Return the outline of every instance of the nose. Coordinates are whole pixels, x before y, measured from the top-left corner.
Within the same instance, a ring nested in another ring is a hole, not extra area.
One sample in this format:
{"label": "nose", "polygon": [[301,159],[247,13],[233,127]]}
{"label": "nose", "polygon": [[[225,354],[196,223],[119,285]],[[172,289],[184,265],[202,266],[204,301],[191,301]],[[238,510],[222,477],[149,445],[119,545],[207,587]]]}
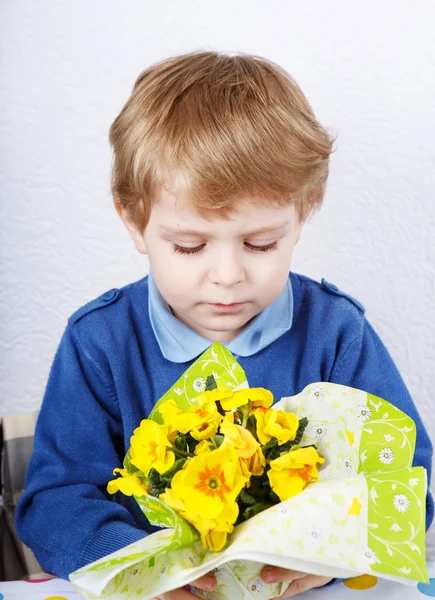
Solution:
{"label": "nose", "polygon": [[237,258],[234,252],[220,252],[216,258],[215,258],[213,266],[209,270],[209,278],[212,283],[225,287],[231,287],[245,280],[245,271],[243,266]]}

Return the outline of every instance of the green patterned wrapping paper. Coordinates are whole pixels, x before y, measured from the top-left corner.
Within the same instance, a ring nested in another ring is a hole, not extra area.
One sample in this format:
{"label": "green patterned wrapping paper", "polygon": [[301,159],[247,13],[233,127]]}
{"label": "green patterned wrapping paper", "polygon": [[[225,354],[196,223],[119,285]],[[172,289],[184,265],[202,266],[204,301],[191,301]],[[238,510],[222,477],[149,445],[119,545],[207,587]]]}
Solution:
{"label": "green patterned wrapping paper", "polygon": [[[416,434],[414,421],[386,401],[363,391],[331,383],[312,383],[296,396],[281,399],[273,408],[289,411],[310,421],[301,444],[315,443],[326,460],[319,470],[320,481],[309,485],[301,494],[268,509],[236,527],[225,549],[219,552],[205,551],[195,529],[156,497],[135,497],[150,522],[166,528],[70,574],[70,580],[78,591],[87,599],[126,600],[132,598],[150,599],[172,589],[185,585],[211,570],[217,575],[218,587],[212,592],[194,590],[196,594],[208,600],[249,599],[267,600],[280,594],[288,584],[265,584],[259,575],[265,563],[331,577],[351,577],[366,573],[409,584],[428,581],[425,556],[425,518],[426,472],[422,467],[412,467]],[[161,422],[158,405],[171,398],[185,410],[205,388],[207,377],[213,375],[218,385],[235,389],[249,386],[244,371],[226,348],[215,342],[183,375],[155,406],[149,417]]]}

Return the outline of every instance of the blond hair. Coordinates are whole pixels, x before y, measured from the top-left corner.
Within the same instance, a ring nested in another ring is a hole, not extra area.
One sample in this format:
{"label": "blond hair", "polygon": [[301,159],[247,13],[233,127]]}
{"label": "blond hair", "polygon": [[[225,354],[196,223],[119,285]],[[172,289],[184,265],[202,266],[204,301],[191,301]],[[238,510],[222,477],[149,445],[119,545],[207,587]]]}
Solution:
{"label": "blond hair", "polygon": [[225,218],[237,209],[237,201],[248,196],[250,200],[259,203],[275,202],[282,206],[295,202],[299,217],[304,220],[322,203],[328,174],[328,164],[334,140],[318,122],[306,98],[293,78],[279,66],[264,58],[245,54],[229,55],[208,51],[201,51],[174,57],[154,65],[142,72],[136,81],[131,95],[110,128],[110,142],[114,151],[111,184],[114,201],[124,210],[139,230],[143,231],[147,224],[158,186],[167,186],[173,173],[181,174],[181,179],[198,214],[207,218],[218,216]]}

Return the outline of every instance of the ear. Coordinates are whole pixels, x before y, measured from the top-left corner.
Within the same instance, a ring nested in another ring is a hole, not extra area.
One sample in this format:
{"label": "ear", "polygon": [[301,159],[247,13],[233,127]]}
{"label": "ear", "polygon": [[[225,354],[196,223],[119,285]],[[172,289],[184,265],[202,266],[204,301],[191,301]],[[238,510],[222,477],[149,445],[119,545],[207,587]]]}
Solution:
{"label": "ear", "polygon": [[128,212],[115,201],[114,204],[116,210],[132,238],[136,248],[141,254],[147,254],[147,251],[143,233],[140,232],[127,213]]}

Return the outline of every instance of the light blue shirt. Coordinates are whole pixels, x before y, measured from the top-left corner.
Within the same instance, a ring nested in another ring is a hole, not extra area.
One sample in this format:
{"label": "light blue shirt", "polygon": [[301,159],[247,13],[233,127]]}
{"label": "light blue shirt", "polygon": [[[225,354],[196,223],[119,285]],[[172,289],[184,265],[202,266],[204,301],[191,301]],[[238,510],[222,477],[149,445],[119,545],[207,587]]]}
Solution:
{"label": "light blue shirt", "polygon": [[[178,363],[183,363],[191,360],[203,353],[213,343],[208,339],[203,337],[173,315],[168,305],[160,293],[150,272],[148,277],[149,293],[149,313],[151,325],[163,355],[168,360]],[[273,342],[291,328],[293,317],[293,293],[290,278],[288,278],[285,288],[275,301],[252,319],[249,323],[232,341],[223,343],[234,356],[249,356],[261,350]]]}

